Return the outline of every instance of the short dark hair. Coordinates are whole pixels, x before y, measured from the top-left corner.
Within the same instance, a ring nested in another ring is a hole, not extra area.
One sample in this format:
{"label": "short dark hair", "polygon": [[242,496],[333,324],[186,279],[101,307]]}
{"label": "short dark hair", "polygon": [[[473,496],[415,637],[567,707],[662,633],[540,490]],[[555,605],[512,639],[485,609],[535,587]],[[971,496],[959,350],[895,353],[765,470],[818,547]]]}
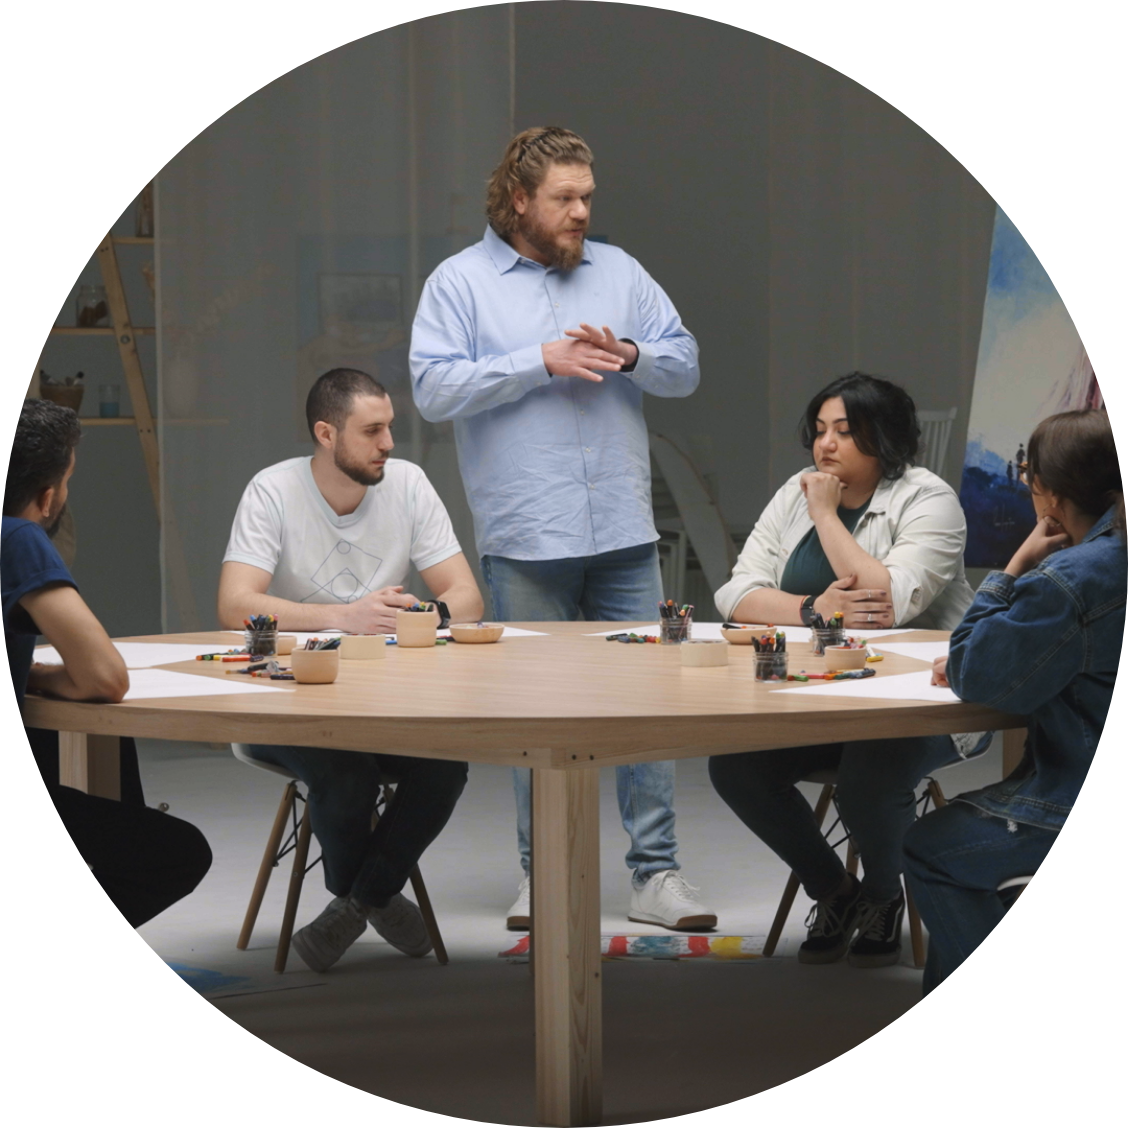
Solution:
{"label": "short dark hair", "polygon": [[847,422],[860,453],[879,459],[883,479],[893,481],[902,477],[906,469],[915,464],[921,432],[914,401],[904,389],[882,378],[856,371],[835,379],[811,400],[800,423],[799,438],[804,448],[810,453],[817,435],[817,415],[827,399],[841,398],[845,407]]}
{"label": "short dark hair", "polygon": [[1038,424],[1027,445],[1027,481],[1033,481],[1035,476],[1044,488],[1072,502],[1083,515],[1099,518],[1111,505],[1116,507],[1114,522],[1121,531],[1125,527],[1123,485],[1111,425],[1104,410],[1077,410],[1050,416]]}
{"label": "short dark hair", "polygon": [[306,418],[311,437],[316,440],[314,429],[316,422],[324,421],[341,430],[352,410],[353,400],[358,396],[370,396],[387,397],[387,391],[381,384],[368,374],[358,370],[345,368],[335,368],[321,375],[308,393],[306,404]]}
{"label": "short dark hair", "polygon": [[23,403],[12,446],[3,502],[3,516],[17,516],[46,489],[57,486],[62,482],[81,437],[81,426],[75,410],[44,399],[28,399]]}

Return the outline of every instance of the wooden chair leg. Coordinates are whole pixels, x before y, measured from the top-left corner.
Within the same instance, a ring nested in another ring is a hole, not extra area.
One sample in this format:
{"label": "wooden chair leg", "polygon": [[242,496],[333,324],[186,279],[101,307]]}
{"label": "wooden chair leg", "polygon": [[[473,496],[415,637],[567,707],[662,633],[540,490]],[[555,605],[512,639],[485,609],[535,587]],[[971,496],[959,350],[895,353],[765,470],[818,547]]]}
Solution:
{"label": "wooden chair leg", "polygon": [[247,948],[265,893],[273,869],[276,865],[279,846],[294,805],[297,788],[295,782],[291,781],[285,788],[266,846],[239,937],[237,941],[237,949],[243,950]]}
{"label": "wooden chair leg", "polygon": [[[798,877],[793,872],[789,877],[763,949],[763,957],[769,957],[773,955],[798,892],[800,884]],[[821,829],[831,802],[834,790],[834,784],[824,784],[817,801],[813,813],[817,825]]]}
{"label": "wooden chair leg", "polygon": [[411,872],[410,881],[421,914],[430,937],[437,960],[440,965],[447,965],[449,960],[433,910],[419,867],[415,866]]}
{"label": "wooden chair leg", "polygon": [[856,877],[858,872],[859,864],[859,858],[855,848],[853,839],[849,837],[847,845],[847,854],[845,866],[847,872]]}
{"label": "wooden chair leg", "polygon": [[921,920],[907,883],[905,885],[906,907],[910,928],[910,935],[915,968],[923,968],[925,963],[926,951]]}
{"label": "wooden chair leg", "polygon": [[274,969],[278,974],[284,972],[287,959],[306,867],[311,833],[309,805],[307,801],[298,833],[293,863]]}
{"label": "wooden chair leg", "polygon": [[927,786],[928,793],[931,797],[934,807],[939,809],[947,805],[947,800],[938,782],[934,779],[930,779]]}

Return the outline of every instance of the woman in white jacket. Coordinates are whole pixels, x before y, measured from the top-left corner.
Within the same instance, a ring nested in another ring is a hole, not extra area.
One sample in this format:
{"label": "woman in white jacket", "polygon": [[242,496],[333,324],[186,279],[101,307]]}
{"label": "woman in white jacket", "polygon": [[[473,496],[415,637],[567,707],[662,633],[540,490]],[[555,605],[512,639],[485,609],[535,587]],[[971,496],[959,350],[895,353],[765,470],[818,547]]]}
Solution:
{"label": "woman in white jacket", "polygon": [[[951,630],[974,598],[962,569],[967,525],[956,494],[940,477],[914,465],[921,434],[912,397],[891,382],[855,372],[835,380],[812,399],[801,422],[800,439],[815,463],[786,482],[768,505],[746,543],[729,582],[714,595],[718,609],[728,621],[807,625],[816,613],[827,619],[841,611],[848,631],[905,626]],[[957,757],[950,737],[940,736],[848,742],[712,757],[709,776],[719,794],[745,824],[790,866],[815,904],[798,960],[807,963],[831,963],[847,952],[855,967],[885,966],[899,961],[904,899],[901,883],[901,841],[915,814],[915,788],[924,775]],[[823,837],[795,783],[811,771],[835,769],[839,808],[864,864],[862,881],[851,875]]]}

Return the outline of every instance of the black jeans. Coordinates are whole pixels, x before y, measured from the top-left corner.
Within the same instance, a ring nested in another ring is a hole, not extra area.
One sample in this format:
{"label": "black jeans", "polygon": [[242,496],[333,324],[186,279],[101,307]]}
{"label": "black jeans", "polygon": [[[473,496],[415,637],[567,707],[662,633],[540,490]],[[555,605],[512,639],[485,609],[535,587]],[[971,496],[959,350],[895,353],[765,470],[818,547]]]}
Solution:
{"label": "black jeans", "polygon": [[897,898],[901,893],[902,839],[915,817],[916,788],[924,775],[956,759],[956,751],[947,735],[831,744],[717,756],[709,759],[709,776],[716,790],[738,817],[798,875],[808,896],[817,901],[832,896],[846,873],[842,862],[817,828],[811,807],[794,785],[812,770],[837,770],[837,799],[844,823],[853,836],[864,867],[862,891],[870,902],[881,905]]}
{"label": "black jeans", "polygon": [[[381,907],[402,890],[419,858],[446,825],[469,776],[466,762],[292,746],[249,745],[250,757],[284,768],[307,786],[312,830],[321,846],[327,889],[336,896],[352,896],[363,905]],[[371,820],[379,787],[385,775],[398,781],[393,799],[372,831]]]}

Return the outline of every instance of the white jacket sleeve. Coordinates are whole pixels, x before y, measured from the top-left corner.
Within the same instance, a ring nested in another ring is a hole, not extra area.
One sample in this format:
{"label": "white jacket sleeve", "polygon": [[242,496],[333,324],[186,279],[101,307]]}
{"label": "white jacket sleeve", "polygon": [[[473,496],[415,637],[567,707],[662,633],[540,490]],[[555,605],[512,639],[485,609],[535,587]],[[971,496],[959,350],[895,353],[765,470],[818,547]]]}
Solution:
{"label": "white jacket sleeve", "polygon": [[882,562],[890,573],[895,626],[911,622],[924,612],[958,574],[966,543],[966,520],[958,499],[950,488],[923,489],[898,518],[891,548]]}
{"label": "white jacket sleeve", "polygon": [[724,621],[729,619],[745,595],[761,588],[778,588],[784,565],[781,555],[782,540],[791,507],[789,495],[792,491],[791,483],[786,483],[775,495],[761,515],[742,549],[730,580],[715,593],[714,602]]}

